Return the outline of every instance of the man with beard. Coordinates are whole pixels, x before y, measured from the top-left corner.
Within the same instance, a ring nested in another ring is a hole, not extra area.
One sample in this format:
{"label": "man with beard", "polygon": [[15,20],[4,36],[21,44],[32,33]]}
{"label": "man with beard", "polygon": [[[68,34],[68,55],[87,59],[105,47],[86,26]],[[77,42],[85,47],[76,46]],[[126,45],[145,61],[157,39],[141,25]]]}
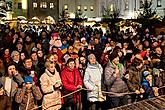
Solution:
{"label": "man with beard", "polygon": [[86,68],[86,58],[84,56],[80,56],[82,57],[79,57],[79,68],[78,69],[83,80],[84,77],[84,73]]}

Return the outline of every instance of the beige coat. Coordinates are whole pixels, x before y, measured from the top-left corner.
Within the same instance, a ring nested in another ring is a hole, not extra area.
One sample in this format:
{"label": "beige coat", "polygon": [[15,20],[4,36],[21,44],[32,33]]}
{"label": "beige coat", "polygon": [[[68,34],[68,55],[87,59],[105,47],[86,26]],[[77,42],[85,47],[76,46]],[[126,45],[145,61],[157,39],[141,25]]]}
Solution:
{"label": "beige coat", "polygon": [[59,110],[61,107],[61,93],[59,89],[53,89],[58,87],[61,86],[61,79],[58,72],[56,70],[54,75],[52,74],[46,69],[44,74],[41,76],[40,80],[41,84],[41,88],[44,94],[43,101],[42,106],[43,104],[43,110]]}

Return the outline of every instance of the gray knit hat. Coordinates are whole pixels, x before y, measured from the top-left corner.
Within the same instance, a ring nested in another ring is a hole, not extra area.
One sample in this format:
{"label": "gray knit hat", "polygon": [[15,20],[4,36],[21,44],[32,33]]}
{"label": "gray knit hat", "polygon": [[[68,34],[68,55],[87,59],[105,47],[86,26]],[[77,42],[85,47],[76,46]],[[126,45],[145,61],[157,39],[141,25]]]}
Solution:
{"label": "gray knit hat", "polygon": [[88,59],[89,61],[92,57],[96,58],[94,54],[90,54],[89,56],[88,54]]}

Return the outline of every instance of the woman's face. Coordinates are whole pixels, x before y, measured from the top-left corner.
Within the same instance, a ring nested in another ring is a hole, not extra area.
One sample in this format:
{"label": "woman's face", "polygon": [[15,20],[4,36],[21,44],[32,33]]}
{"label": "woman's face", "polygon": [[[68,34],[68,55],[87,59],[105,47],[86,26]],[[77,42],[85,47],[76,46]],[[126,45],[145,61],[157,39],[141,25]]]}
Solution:
{"label": "woman's face", "polygon": [[43,57],[43,52],[42,51],[38,51],[37,53],[39,57]]}
{"label": "woman's face", "polygon": [[67,42],[68,41],[64,40],[62,42],[63,45],[67,44]]}
{"label": "woman's face", "polygon": [[72,61],[68,63],[68,67],[72,70],[73,70],[75,66],[75,62],[73,61]]}
{"label": "woman's face", "polygon": [[38,49],[42,48],[42,47],[40,43],[38,43],[37,46]]}
{"label": "woman's face", "polygon": [[51,63],[48,68],[49,71],[51,72],[55,72],[55,64],[53,63]]}
{"label": "woman's face", "polygon": [[26,42],[27,40],[28,42],[32,40],[31,39],[28,35],[26,38]]}
{"label": "woman's face", "polygon": [[147,48],[149,46],[149,42],[147,41],[145,41],[144,44]]}
{"label": "woman's face", "polygon": [[117,58],[113,59],[112,63],[113,62],[116,66],[119,62],[119,57],[115,57]]}
{"label": "woman's face", "polygon": [[69,46],[68,48],[68,52],[71,53],[73,53],[74,50],[73,46]]}
{"label": "woman's face", "polygon": [[52,52],[53,50],[53,53],[57,53],[58,49],[57,48],[53,48]]}
{"label": "woman's face", "polygon": [[50,63],[51,62],[54,62],[54,56],[52,54],[49,58]]}
{"label": "woman's face", "polygon": [[58,55],[56,54],[54,54],[54,60],[55,62],[58,61]]}
{"label": "woman's face", "polygon": [[96,64],[96,58],[94,57],[92,57],[89,59],[89,63],[92,64]]}
{"label": "woman's face", "polygon": [[33,53],[31,56],[31,57],[33,61],[37,61],[37,53]]}
{"label": "woman's face", "polygon": [[143,49],[143,45],[140,44],[138,47],[139,50],[142,50]]}
{"label": "woman's face", "polygon": [[149,81],[152,81],[152,75],[149,75],[145,78]]}
{"label": "woman's face", "polygon": [[5,53],[4,51],[5,55],[9,55],[10,53],[9,54],[9,49],[5,49]]}
{"label": "woman's face", "polygon": [[124,43],[124,44],[123,48],[127,49],[128,48],[128,44]]}
{"label": "woman's face", "polygon": [[13,65],[12,65],[8,67],[8,75],[11,76],[13,75],[13,71],[14,73],[16,70],[15,66]]}
{"label": "woman's face", "polygon": [[21,60],[24,60],[25,58],[25,53],[21,53],[20,56]]}

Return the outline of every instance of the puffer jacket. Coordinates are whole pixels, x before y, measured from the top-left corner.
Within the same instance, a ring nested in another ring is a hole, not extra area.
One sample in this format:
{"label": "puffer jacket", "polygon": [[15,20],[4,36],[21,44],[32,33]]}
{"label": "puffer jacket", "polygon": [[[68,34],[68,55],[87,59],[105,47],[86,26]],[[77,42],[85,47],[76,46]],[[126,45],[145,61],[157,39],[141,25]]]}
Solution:
{"label": "puffer jacket", "polygon": [[42,97],[41,91],[40,91],[39,87],[38,87],[34,85],[33,85],[31,89],[28,90],[24,87],[20,89],[19,88],[16,94],[15,101],[20,104],[20,110],[30,110],[36,107],[37,103],[36,105],[36,101],[41,99]]}
{"label": "puffer jacket", "polygon": [[[83,84],[82,85],[82,80],[79,72],[77,68],[74,68],[72,71],[69,67],[65,67],[65,68],[61,73],[61,78],[64,89],[63,93],[71,93],[72,92],[77,90],[77,86],[80,85],[82,86]],[[73,97],[74,97],[74,103],[76,103],[80,101],[80,96],[79,92],[77,93],[75,93]],[[67,94],[63,94],[65,95]]]}
{"label": "puffer jacket", "polygon": [[104,98],[101,92],[97,92],[101,90],[101,83],[102,79],[101,81],[102,77],[101,79],[103,71],[103,70],[102,66],[98,63],[94,64],[96,65],[91,65],[89,62],[85,71],[84,81],[84,85],[87,89],[92,90],[94,91],[87,91],[87,99],[91,102],[100,101],[104,101]]}
{"label": "puffer jacket", "polygon": [[42,106],[43,104],[43,110],[59,110],[61,107],[61,90],[60,92],[59,88],[61,85],[61,79],[58,72],[55,69],[55,73],[54,75],[52,74],[46,69],[44,74],[40,77],[41,88],[44,94],[43,99]]}
{"label": "puffer jacket", "polygon": [[[116,76],[118,77],[114,77],[113,75],[115,71],[115,68],[111,62],[109,61],[105,69],[104,84],[106,85],[109,92],[121,93],[128,92],[128,88],[127,85],[123,79],[123,75],[125,72],[125,70],[122,64],[120,64],[119,73],[121,73]],[[113,96],[110,94],[108,94],[108,96]]]}

